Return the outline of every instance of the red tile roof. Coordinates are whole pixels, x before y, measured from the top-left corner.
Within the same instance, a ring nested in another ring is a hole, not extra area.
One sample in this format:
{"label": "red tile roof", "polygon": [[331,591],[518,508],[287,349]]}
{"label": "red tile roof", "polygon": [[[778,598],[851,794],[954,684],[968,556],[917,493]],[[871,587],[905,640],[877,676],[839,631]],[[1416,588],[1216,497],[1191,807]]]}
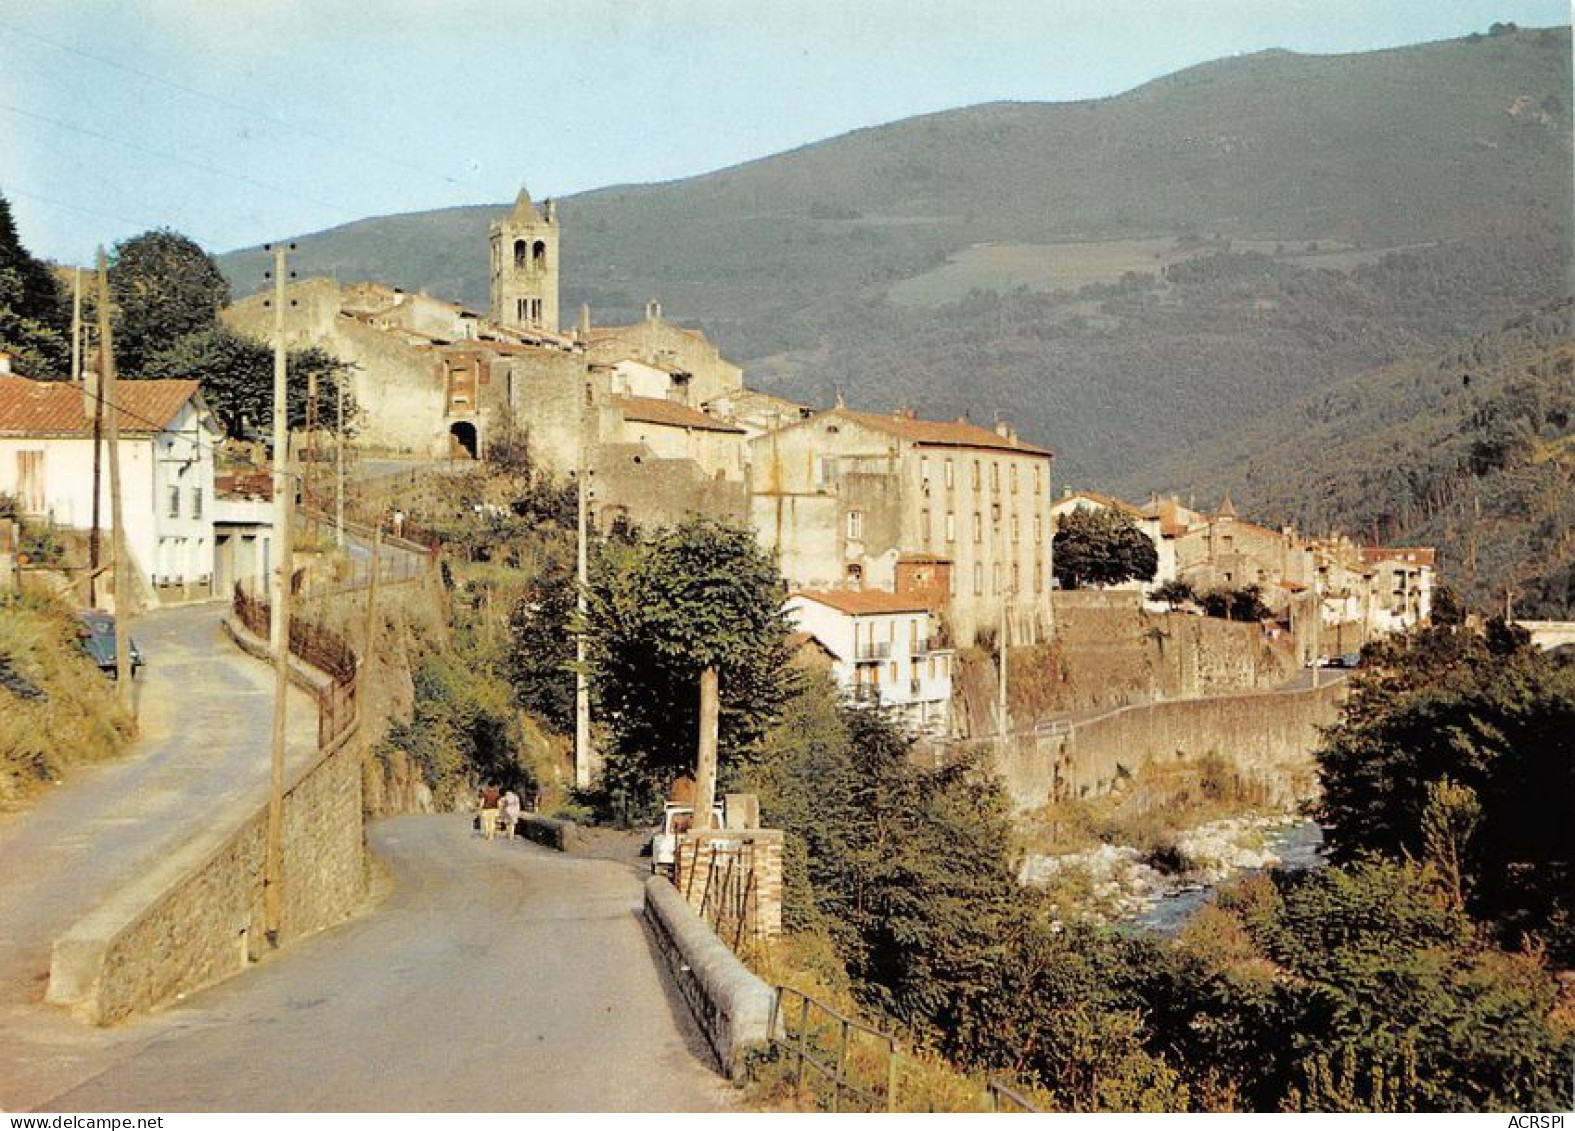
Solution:
{"label": "red tile roof", "polygon": [[742,434],[744,430],[699,411],[669,400],[627,395],[615,395],[612,399],[626,420],[676,427],[690,428],[725,433]]}
{"label": "red tile roof", "polygon": [[[37,381],[17,376],[0,376],[0,435],[70,435],[90,433],[92,426],[92,410],[84,411],[84,397],[80,385],[62,381]],[[120,409],[120,426],[123,432],[144,434],[163,430],[187,402],[199,394],[199,383],[193,380],[127,380],[117,383],[115,399]]]}
{"label": "red tile roof", "polygon": [[1147,519],[1151,517],[1138,508],[1117,498],[1090,491],[1076,491],[1063,495],[1060,501],[1070,501],[1078,499],[1085,499],[1105,508],[1118,510],[1131,517]]}
{"label": "red tile roof", "polygon": [[1010,451],[1033,455],[1051,455],[1049,451],[1000,434],[995,431],[964,420],[945,422],[918,419],[909,415],[864,413],[841,408],[831,410],[827,415],[835,414],[870,428],[925,446],[963,447]]}
{"label": "red tile roof", "polygon": [[1364,563],[1375,564],[1387,561],[1400,561],[1405,563],[1432,566],[1436,564],[1436,549],[1432,547],[1363,547],[1361,552]]}
{"label": "red tile roof", "polygon": [[800,591],[791,595],[812,600],[850,615],[868,615],[919,612],[929,612],[929,606],[922,596],[913,594],[901,595],[881,590],[866,589],[862,590],[840,590]]}

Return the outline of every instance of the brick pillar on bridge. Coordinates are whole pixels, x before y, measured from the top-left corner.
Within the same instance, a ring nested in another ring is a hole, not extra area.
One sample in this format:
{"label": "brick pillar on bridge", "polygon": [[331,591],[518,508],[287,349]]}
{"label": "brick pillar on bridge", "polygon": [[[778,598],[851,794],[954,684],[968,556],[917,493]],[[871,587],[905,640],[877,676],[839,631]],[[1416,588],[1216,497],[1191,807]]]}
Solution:
{"label": "brick pillar on bridge", "polygon": [[681,835],[675,850],[674,884],[693,909],[715,930],[719,938],[736,951],[746,942],[777,936],[782,930],[782,885],[783,831],[753,828],[711,830]]}

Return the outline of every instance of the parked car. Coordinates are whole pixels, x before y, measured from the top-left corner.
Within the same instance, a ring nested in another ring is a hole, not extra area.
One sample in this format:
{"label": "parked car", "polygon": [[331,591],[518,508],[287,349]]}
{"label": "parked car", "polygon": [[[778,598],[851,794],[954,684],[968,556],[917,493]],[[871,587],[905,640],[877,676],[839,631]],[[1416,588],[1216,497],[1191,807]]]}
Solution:
{"label": "parked car", "polygon": [[[653,836],[651,846],[651,869],[654,874],[663,874],[672,879],[675,869],[676,848],[679,836],[691,828],[693,820],[693,806],[669,803],[665,805],[661,823]],[[720,829],[724,824],[724,808],[719,804],[713,807],[713,826]]]}
{"label": "parked car", "polygon": [[[100,610],[82,610],[77,615],[79,622],[79,639],[83,648],[101,670],[113,676],[117,675],[116,638],[116,621],[114,616]],[[129,641],[129,657],[133,679],[139,673],[145,660],[134,638]]]}
{"label": "parked car", "polygon": [[1355,669],[1361,667],[1361,656],[1359,652],[1349,652],[1322,659],[1321,666],[1330,668],[1343,669]]}

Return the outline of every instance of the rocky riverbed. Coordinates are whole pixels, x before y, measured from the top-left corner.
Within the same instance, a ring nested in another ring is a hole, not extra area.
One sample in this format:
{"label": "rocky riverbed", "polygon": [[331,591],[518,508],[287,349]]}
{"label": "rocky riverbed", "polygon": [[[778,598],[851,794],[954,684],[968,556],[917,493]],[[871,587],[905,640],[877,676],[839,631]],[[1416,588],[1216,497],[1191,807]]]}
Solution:
{"label": "rocky riverbed", "polygon": [[1215,886],[1236,873],[1282,866],[1303,867],[1318,864],[1321,835],[1317,825],[1298,814],[1233,817],[1203,824],[1175,834],[1172,851],[1146,854],[1134,846],[1105,844],[1083,852],[1026,856],[1019,875],[1021,883],[1048,888],[1061,920],[1086,919],[1101,923],[1131,922],[1165,932],[1173,931],[1208,898]]}

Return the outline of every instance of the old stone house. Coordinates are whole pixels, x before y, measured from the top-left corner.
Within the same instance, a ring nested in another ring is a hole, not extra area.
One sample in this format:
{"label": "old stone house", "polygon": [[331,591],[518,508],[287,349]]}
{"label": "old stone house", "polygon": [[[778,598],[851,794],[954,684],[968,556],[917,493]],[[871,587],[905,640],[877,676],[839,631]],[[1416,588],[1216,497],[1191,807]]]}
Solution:
{"label": "old stone house", "polygon": [[944,577],[948,589],[946,621],[958,644],[971,644],[982,629],[997,630],[1006,618],[1016,644],[1045,639],[1051,624],[1050,452],[1022,441],[1004,424],[992,430],[961,420],[949,423],[917,419],[911,413],[873,414],[838,407],[751,439],[750,517],[762,545],[777,551],[784,576],[796,587],[814,590],[897,590],[899,579]]}

